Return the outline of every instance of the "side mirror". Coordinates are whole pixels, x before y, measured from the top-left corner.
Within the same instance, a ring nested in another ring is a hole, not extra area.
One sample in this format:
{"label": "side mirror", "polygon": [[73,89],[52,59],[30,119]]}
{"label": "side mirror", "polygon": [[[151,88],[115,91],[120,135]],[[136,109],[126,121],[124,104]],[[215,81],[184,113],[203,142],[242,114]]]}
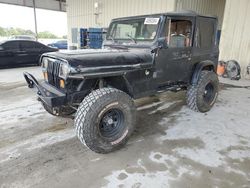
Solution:
{"label": "side mirror", "polygon": [[0,46],[0,51],[4,50],[2,46]]}
{"label": "side mirror", "polygon": [[157,40],[159,48],[168,48],[168,45],[165,37],[159,37],[161,38],[157,38],[159,39]]}

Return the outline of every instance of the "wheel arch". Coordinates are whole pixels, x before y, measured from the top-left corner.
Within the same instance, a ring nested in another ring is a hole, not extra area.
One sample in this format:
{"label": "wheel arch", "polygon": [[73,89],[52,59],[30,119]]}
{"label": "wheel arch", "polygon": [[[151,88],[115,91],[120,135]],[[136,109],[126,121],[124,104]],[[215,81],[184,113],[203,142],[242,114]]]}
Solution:
{"label": "wheel arch", "polygon": [[133,98],[133,90],[131,85],[128,80],[127,80],[125,76],[122,75],[118,76],[114,76],[101,78],[104,80],[104,84],[109,87],[112,87],[122,91],[126,93],[131,97]]}
{"label": "wheel arch", "polygon": [[198,80],[200,75],[203,70],[207,70],[211,71],[216,72],[216,66],[214,62],[209,60],[205,60],[207,61],[204,61],[197,63],[194,69],[193,75],[192,76],[191,83],[192,85],[197,84]]}
{"label": "wheel arch", "polygon": [[[71,100],[74,101],[77,99],[79,101],[80,99],[80,101],[93,90],[100,89],[104,87],[108,87],[115,88],[122,91],[126,93],[131,97],[133,98],[134,95],[132,86],[131,85],[124,75],[115,75],[117,76],[101,77],[95,77],[84,80],[78,81],[77,82],[76,92],[80,94],[75,95]],[[74,81],[76,80],[71,80]]]}

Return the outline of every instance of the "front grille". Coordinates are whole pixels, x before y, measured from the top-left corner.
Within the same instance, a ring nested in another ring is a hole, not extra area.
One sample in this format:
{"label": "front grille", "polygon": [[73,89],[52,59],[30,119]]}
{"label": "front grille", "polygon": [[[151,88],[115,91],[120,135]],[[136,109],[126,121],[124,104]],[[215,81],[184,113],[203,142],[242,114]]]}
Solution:
{"label": "front grille", "polygon": [[60,61],[56,60],[49,60],[48,62],[48,66],[47,70],[48,74],[48,83],[58,88],[60,88],[60,80],[59,75],[60,65]]}

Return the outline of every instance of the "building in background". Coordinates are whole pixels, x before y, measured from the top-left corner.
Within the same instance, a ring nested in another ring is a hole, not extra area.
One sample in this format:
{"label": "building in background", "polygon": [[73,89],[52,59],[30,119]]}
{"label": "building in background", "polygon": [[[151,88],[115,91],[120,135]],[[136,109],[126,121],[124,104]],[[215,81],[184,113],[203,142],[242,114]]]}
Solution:
{"label": "building in background", "polygon": [[160,13],[172,11],[189,10],[193,10],[200,14],[217,16],[219,21],[218,30],[221,30],[220,51],[220,59],[226,61],[232,59],[237,60],[241,65],[243,72],[246,72],[246,68],[250,61],[250,21],[248,21],[250,14],[250,0],[67,0],[66,10],[67,8],[68,34],[69,45],[79,45],[80,36],[77,31],[81,28],[98,27],[103,28],[107,28],[112,18],[138,15]]}
{"label": "building in background", "polygon": [[250,14],[250,0],[226,0],[226,4],[225,9],[222,31],[220,46],[220,59],[223,60],[235,59],[240,63],[244,77],[247,71],[247,66],[250,65],[250,20],[249,22]]}

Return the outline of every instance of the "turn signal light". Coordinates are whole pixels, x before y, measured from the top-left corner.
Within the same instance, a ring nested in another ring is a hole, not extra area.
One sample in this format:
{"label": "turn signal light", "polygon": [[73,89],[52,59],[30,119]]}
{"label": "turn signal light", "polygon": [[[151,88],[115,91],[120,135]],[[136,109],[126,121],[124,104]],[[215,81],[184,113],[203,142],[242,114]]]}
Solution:
{"label": "turn signal light", "polygon": [[61,88],[65,88],[65,81],[61,79],[60,82],[60,86]]}
{"label": "turn signal light", "polygon": [[48,73],[47,72],[43,72],[44,79],[47,81],[48,81]]}

